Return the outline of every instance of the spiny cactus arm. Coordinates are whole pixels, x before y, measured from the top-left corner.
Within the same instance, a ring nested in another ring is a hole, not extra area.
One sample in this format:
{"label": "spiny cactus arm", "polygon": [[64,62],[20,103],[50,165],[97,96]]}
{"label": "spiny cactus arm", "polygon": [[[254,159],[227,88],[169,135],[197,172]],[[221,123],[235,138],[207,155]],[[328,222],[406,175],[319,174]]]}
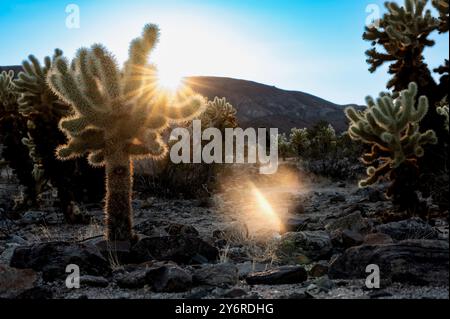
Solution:
{"label": "spiny cactus arm", "polygon": [[440,23],[439,30],[440,33],[445,33],[449,31],[449,0],[433,0],[432,3],[436,10],[438,10]]}
{"label": "spiny cactus arm", "polygon": [[195,95],[187,96],[178,95],[174,101],[171,107],[166,108],[165,116],[171,121],[180,122],[189,120],[194,118],[203,112],[205,105],[205,101],[203,97],[199,95]]}
{"label": "spiny cactus arm", "polygon": [[166,144],[162,140],[158,133],[151,132],[147,131],[147,132],[141,135],[139,139],[140,144],[132,143],[126,145],[125,151],[133,157],[138,159],[147,158],[158,159],[162,158],[167,154],[168,150]]}
{"label": "spiny cactus arm", "polygon": [[131,42],[129,50],[129,58],[124,67],[124,83],[122,88],[124,97],[135,96],[137,92],[141,87],[143,81],[146,80],[141,77],[149,72],[148,67],[146,67],[149,54],[156,44],[159,38],[159,27],[153,24],[149,24],[144,27],[141,37],[135,39]]}
{"label": "spiny cactus arm", "polygon": [[120,73],[118,65],[113,56],[110,52],[100,44],[96,44],[91,47],[91,53],[93,57],[96,64],[101,84],[102,84],[105,94],[108,98],[110,103],[114,106],[119,106],[122,104],[118,100],[121,92],[120,87]]}
{"label": "spiny cactus arm", "polygon": [[389,162],[386,162],[377,168],[376,168],[372,166],[368,167],[366,172],[368,176],[369,177],[359,182],[359,186],[363,188],[374,184],[382,177],[386,175],[391,169],[390,164]]}
{"label": "spiny cactus arm", "polygon": [[0,74],[0,106],[1,106],[6,110],[10,107],[16,104],[18,96],[17,95],[14,89],[13,79],[14,77],[14,73],[11,69],[9,72],[3,71]]}
{"label": "spiny cactus arm", "polygon": [[445,117],[445,121],[444,126],[447,131],[449,131],[449,107],[448,102],[441,102],[442,104],[440,105],[443,105],[436,108],[438,109],[436,109],[438,113],[439,114]]}
{"label": "spiny cactus arm", "polygon": [[76,137],[72,137],[67,145],[60,146],[57,150],[57,154],[58,158],[64,160],[71,159],[82,156],[89,152],[93,152],[103,150],[105,146],[104,132],[101,130],[91,128],[83,131],[81,135]]}
{"label": "spiny cactus arm", "polygon": [[104,152],[102,151],[94,151],[96,152],[91,152],[88,156],[88,160],[89,164],[95,167],[104,167],[105,165],[105,159]]}

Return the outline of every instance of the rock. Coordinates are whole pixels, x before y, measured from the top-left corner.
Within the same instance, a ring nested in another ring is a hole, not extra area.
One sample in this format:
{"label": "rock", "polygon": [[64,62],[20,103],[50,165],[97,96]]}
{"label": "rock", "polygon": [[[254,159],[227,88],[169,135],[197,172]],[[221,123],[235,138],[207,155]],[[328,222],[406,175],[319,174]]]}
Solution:
{"label": "rock", "polygon": [[168,236],[145,238],[140,240],[131,248],[132,258],[137,262],[143,262],[154,259],[157,260],[173,261],[182,264],[195,264],[204,261],[215,262],[218,258],[219,254],[217,249],[201,239],[196,237],[178,235],[174,236]]}
{"label": "rock", "polygon": [[109,241],[105,240],[103,236],[99,236],[99,237],[88,240],[83,242],[85,244],[94,245],[99,251],[106,259],[111,260],[117,263],[126,263],[130,261],[131,257],[130,258],[131,250],[131,245],[129,241]]}
{"label": "rock", "polygon": [[13,243],[21,245],[26,245],[27,243],[27,241],[21,237],[16,235],[10,235],[12,236],[8,239],[8,243]]}
{"label": "rock", "polygon": [[192,274],[186,270],[179,267],[180,266],[174,265],[169,264],[155,269],[150,269],[147,274],[147,279],[150,283],[154,291],[159,292],[166,292],[170,293],[179,292],[184,292],[188,290],[192,287],[193,279]]}
{"label": "rock", "polygon": [[38,275],[34,270],[30,269],[21,269],[13,268],[9,266],[4,264],[0,264],[0,298],[15,298],[22,293],[26,291],[35,287],[37,283],[38,279]]}
{"label": "rock", "polygon": [[37,224],[41,224],[45,222],[45,214],[47,213],[40,211],[28,211],[24,213],[22,217],[18,222],[20,225]]}
{"label": "rock", "polygon": [[391,297],[392,295],[392,294],[386,291],[382,290],[377,290],[379,291],[376,291],[369,293],[369,298],[372,299],[376,299],[380,298]]}
{"label": "rock", "polygon": [[309,272],[309,276],[312,277],[321,277],[327,274],[328,274],[328,272],[329,266],[327,261],[320,261],[315,264],[312,267]]}
{"label": "rock", "polygon": [[247,262],[236,264],[238,271],[238,272],[239,279],[245,279],[250,273],[257,272],[265,271],[267,268],[266,264],[257,263],[249,261],[245,261]]}
{"label": "rock", "polygon": [[281,296],[280,299],[290,299],[297,300],[310,299],[314,299],[314,296],[309,293],[305,290],[303,290],[299,292],[298,291],[291,293],[290,294]]}
{"label": "rock", "polygon": [[366,245],[375,245],[388,244],[392,244],[393,242],[392,238],[389,235],[381,233],[372,233],[372,234],[365,235],[363,244]]}
{"label": "rock", "polygon": [[86,286],[95,287],[106,287],[109,285],[109,281],[106,278],[99,276],[83,275],[85,276],[80,276],[80,286],[82,287]]}
{"label": "rock", "polygon": [[134,229],[140,234],[142,234],[149,237],[156,237],[167,236],[168,234],[166,230],[164,229],[167,227],[167,223],[160,225],[162,223],[158,223],[152,220],[147,220],[134,226]]}
{"label": "rock", "polygon": [[439,237],[439,233],[431,226],[420,218],[412,218],[410,219],[396,222],[392,222],[385,224],[380,225],[376,227],[376,230],[381,233],[388,235],[392,238],[396,240],[415,239],[436,239]]}
{"label": "rock", "polygon": [[301,283],[307,280],[307,272],[303,267],[299,266],[283,266],[281,267],[262,272],[253,273],[246,277],[246,282],[250,285],[273,285],[290,284]]}
{"label": "rock", "polygon": [[362,244],[364,240],[363,236],[357,232],[350,230],[344,230],[342,233],[342,243],[345,248],[353,247],[354,246],[358,246]]}
{"label": "rock", "polygon": [[295,232],[299,231],[306,230],[310,218],[306,217],[296,217],[292,218],[289,218],[284,224],[284,231],[287,232]]}
{"label": "rock", "polygon": [[221,297],[226,298],[240,298],[244,297],[248,295],[248,292],[245,290],[241,288],[231,288],[223,293]]}
{"label": "rock", "polygon": [[222,264],[205,265],[195,270],[193,278],[195,283],[199,285],[208,285],[222,287],[233,286],[237,284],[239,280],[238,272],[238,268],[234,264],[226,263],[220,263]]}
{"label": "rock", "polygon": [[109,263],[101,254],[95,246],[77,243],[61,242],[36,243],[29,246],[19,247],[15,249],[11,258],[10,265],[16,268],[30,268],[34,270],[43,272],[43,279],[46,281],[52,281],[58,278],[66,278],[67,275],[66,270],[67,265],[72,264],[76,264],[80,269],[80,275],[92,275],[99,276],[111,273]]}
{"label": "rock", "polygon": [[166,231],[168,235],[180,235],[198,237],[199,233],[193,226],[180,224],[171,224],[165,228]]}
{"label": "rock", "polygon": [[344,195],[342,194],[337,194],[333,195],[329,200],[329,203],[333,204],[336,203],[342,202],[346,202],[346,199]]}
{"label": "rock", "polygon": [[381,190],[374,188],[369,188],[368,191],[367,196],[367,200],[370,202],[375,202],[384,201],[386,200],[386,196],[385,195]]}
{"label": "rock", "polygon": [[224,250],[224,254],[226,250],[226,254],[227,258],[235,262],[242,262],[250,259],[249,255],[248,254],[248,250],[244,247],[233,247],[229,248],[225,248]]}
{"label": "rock", "polygon": [[147,272],[149,268],[144,266],[143,267],[135,269],[135,270],[129,272],[119,273],[119,274],[115,276],[116,281],[118,286],[122,288],[140,288],[144,287],[147,283]]}
{"label": "rock", "polygon": [[346,230],[346,229],[355,231],[361,233],[366,232],[370,227],[359,211],[354,212],[349,214],[342,217],[336,219],[332,221],[325,226],[325,229],[329,231],[340,230]]}
{"label": "rock", "polygon": [[331,239],[325,231],[305,231],[301,232],[291,232],[283,234],[276,248],[276,254],[281,260],[290,261],[295,260],[299,256],[304,255],[313,260],[321,259],[328,256],[332,249]]}
{"label": "rock", "polygon": [[418,284],[420,285],[432,283],[441,284],[443,283],[448,284],[449,274],[449,243],[445,241],[435,240],[406,240],[398,243],[377,245],[365,245],[349,248],[340,256],[333,261],[330,266],[329,273],[330,278],[335,279],[359,279],[366,278],[368,274],[364,271],[369,264],[375,264],[379,266],[383,279],[412,284]]}

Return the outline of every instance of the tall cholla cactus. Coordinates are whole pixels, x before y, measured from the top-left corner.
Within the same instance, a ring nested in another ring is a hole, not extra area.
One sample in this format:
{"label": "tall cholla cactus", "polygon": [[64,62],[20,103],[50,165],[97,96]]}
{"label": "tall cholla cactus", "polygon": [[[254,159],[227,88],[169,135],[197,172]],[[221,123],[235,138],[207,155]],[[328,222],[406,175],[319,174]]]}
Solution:
{"label": "tall cholla cactus", "polygon": [[231,104],[227,102],[226,98],[215,97],[213,101],[208,101],[207,105],[205,110],[200,117],[203,127],[214,127],[220,129],[221,131],[227,128],[233,128],[237,127],[237,123],[236,110]]}
{"label": "tall cholla cactus", "polygon": [[[407,165],[416,165],[416,160],[424,155],[423,145],[437,143],[437,139],[434,131],[429,130],[424,133],[419,132],[419,123],[428,111],[428,101],[425,96],[421,96],[416,107],[417,85],[411,82],[408,89],[401,92],[399,96],[394,100],[392,96],[383,93],[375,102],[371,97],[367,98],[367,108],[364,112],[358,111],[351,107],[346,109],[346,114],[350,121],[349,134],[351,138],[372,146],[372,152],[363,155],[362,160],[366,165],[370,165],[367,170],[368,178],[360,182],[360,186],[364,187],[374,184],[382,177],[387,175],[394,183],[388,192],[388,196],[396,195],[397,186],[405,190],[408,186],[395,183],[396,178],[400,179],[399,172],[400,167]],[[378,163],[378,167],[372,166]]]}
{"label": "tall cholla cactus", "polygon": [[167,153],[167,147],[159,135],[169,123],[184,121],[197,115],[203,107],[203,99],[195,95],[184,97],[180,94],[170,100],[161,97],[158,93],[154,67],[147,63],[148,55],[158,41],[159,33],[158,27],[154,25],[145,25],[142,36],[131,42],[128,60],[121,72],[112,55],[102,45],[94,45],[89,49],[81,48],[71,65],[63,58],[57,59],[48,76],[48,83],[55,93],[63,100],[72,105],[76,112],[75,116],[64,118],[60,123],[60,128],[68,135],[69,143],[56,149],[59,159],[68,160],[89,153],[88,160],[93,166],[106,166],[106,210],[107,240],[133,240],[131,196],[132,189],[133,159],[147,157],[156,159],[161,158]]}
{"label": "tall cholla cactus", "polygon": [[[387,88],[392,89],[397,92],[407,89],[409,82],[417,82],[420,94],[431,96],[436,85],[427,66],[424,61],[423,53],[426,47],[431,47],[436,43],[429,38],[430,34],[439,28],[439,20],[432,16],[431,11],[425,8],[429,0],[405,0],[404,6],[400,6],[394,2],[387,2],[386,7],[388,11],[378,22],[378,26],[374,25],[367,27],[363,37],[364,39],[372,42],[373,48],[365,52],[368,57],[367,61],[370,65],[370,72],[375,72],[379,67],[385,63],[391,63],[389,67],[389,73],[394,75],[392,79],[387,83]],[[378,45],[382,46],[382,51],[377,50]]]}

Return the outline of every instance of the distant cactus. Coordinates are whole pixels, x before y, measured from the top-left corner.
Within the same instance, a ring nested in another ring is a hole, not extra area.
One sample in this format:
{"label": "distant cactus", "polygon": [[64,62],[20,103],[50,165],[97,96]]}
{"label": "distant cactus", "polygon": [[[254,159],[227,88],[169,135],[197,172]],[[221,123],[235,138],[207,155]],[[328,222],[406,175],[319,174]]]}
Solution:
{"label": "distant cactus", "polygon": [[18,96],[14,89],[14,71],[6,72],[4,71],[0,73],[0,142],[3,146],[1,156],[5,160],[7,165],[11,168],[17,177],[21,185],[25,186],[24,201],[18,209],[25,209],[35,204],[37,189],[32,173],[33,169],[33,164],[28,155],[28,148],[22,142],[22,138],[27,137],[27,121],[18,111],[18,106],[17,102]]}
{"label": "distant cactus", "polygon": [[444,126],[448,133],[449,129],[449,106],[447,98],[441,102],[437,108],[437,112],[445,118]]}
{"label": "distant cactus", "polygon": [[308,129],[306,128],[300,129],[296,128],[292,128],[291,131],[289,138],[293,148],[295,148],[296,153],[297,156],[301,156],[310,146],[311,142],[309,138]]}
{"label": "distant cactus", "polygon": [[291,144],[289,139],[286,135],[286,134],[283,133],[278,135],[278,150],[279,154],[283,160],[287,160],[286,159],[292,152],[292,144]]}
{"label": "distant cactus", "polygon": [[233,128],[237,127],[237,123],[236,110],[231,104],[227,102],[226,98],[215,97],[213,101],[208,101],[206,108],[199,118],[202,122],[202,127],[213,127],[217,128],[222,131],[226,128]]}
{"label": "distant cactus", "polygon": [[[418,177],[411,173],[416,169],[417,158],[424,156],[424,145],[438,143],[434,131],[429,130],[424,133],[419,132],[419,123],[428,111],[428,100],[425,96],[420,97],[416,106],[417,87],[416,83],[411,83],[408,89],[401,92],[398,98],[394,99],[389,94],[382,94],[375,102],[371,97],[367,98],[367,108],[364,112],[358,111],[351,107],[346,109],[346,115],[350,121],[349,134],[351,138],[372,146],[372,152],[363,155],[362,160],[366,165],[370,165],[367,170],[368,178],[360,182],[360,186],[365,187],[373,184],[386,175],[393,183],[387,193],[388,196],[399,197],[395,201],[406,205],[410,204],[414,205],[414,180]],[[402,178],[412,179],[408,182],[404,181],[398,182]],[[408,174],[399,175],[406,170]]]}
{"label": "distant cactus", "polygon": [[101,45],[94,45],[89,49],[81,48],[70,66],[64,58],[58,58],[48,74],[48,83],[55,93],[64,101],[74,107],[76,115],[62,119],[59,127],[68,135],[69,143],[58,148],[57,155],[62,160],[72,159],[89,153],[88,160],[93,166],[106,166],[106,203],[105,208],[107,229],[106,234],[108,240],[133,240],[131,199],[133,167],[132,160],[146,157],[160,159],[167,153],[167,147],[160,135],[170,122],[180,122],[196,116],[203,107],[203,98],[195,95],[186,96],[179,94],[171,99],[166,98],[158,94],[155,69],[147,63],[148,55],[158,41],[159,33],[158,27],[154,25],[146,25],[141,36],[131,42],[128,60],[121,71],[112,55]]}

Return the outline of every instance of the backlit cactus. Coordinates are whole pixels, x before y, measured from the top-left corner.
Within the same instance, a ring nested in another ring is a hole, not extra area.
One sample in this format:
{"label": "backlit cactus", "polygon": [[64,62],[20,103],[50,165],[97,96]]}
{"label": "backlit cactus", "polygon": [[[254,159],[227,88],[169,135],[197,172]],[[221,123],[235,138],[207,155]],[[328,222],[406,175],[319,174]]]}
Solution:
{"label": "backlit cactus", "polygon": [[311,144],[311,142],[309,138],[308,129],[306,128],[299,129],[297,128],[293,128],[292,127],[291,132],[289,137],[293,148],[295,148],[297,154],[295,155],[300,156],[308,149]]}
{"label": "backlit cactus", "polygon": [[[424,145],[437,143],[435,132],[431,130],[421,133],[419,123],[428,112],[428,99],[422,95],[419,99],[416,107],[417,86],[415,83],[411,83],[408,89],[401,92],[399,96],[395,99],[390,95],[382,93],[376,101],[370,97],[367,98],[367,108],[364,112],[358,111],[351,107],[346,109],[346,114],[351,123],[348,131],[351,138],[373,146],[371,152],[363,155],[362,160],[366,165],[370,165],[367,170],[368,178],[360,181],[360,186],[364,187],[374,184],[381,178],[387,176],[393,183],[398,176],[398,172],[406,166],[416,166],[417,158],[424,156]],[[395,195],[397,186],[406,189],[409,185],[396,185],[387,192],[388,196]],[[415,178],[411,174],[408,178]]]}
{"label": "backlit cactus", "polygon": [[96,44],[89,49],[81,48],[70,65],[64,58],[58,58],[52,67],[47,78],[49,85],[58,96],[74,108],[75,115],[62,119],[59,126],[67,135],[69,143],[58,148],[57,155],[62,161],[89,154],[88,161],[95,166],[106,166],[106,203],[105,208],[107,229],[106,234],[108,240],[134,240],[132,229],[132,212],[131,201],[133,166],[131,160],[145,157],[159,159],[166,155],[167,147],[160,135],[168,124],[187,120],[199,114],[203,106],[203,98],[196,95],[186,95],[180,93],[173,97],[163,96],[158,88],[155,68],[147,62],[148,56],[158,40],[159,34],[158,26],[146,25],[141,36],[131,42],[128,60],[121,71],[113,56],[103,46]]}
{"label": "backlit cactus", "polygon": [[448,133],[449,129],[449,105],[447,99],[444,99],[437,108],[437,110],[438,114],[442,115],[444,118],[445,119],[444,126]]}
{"label": "backlit cactus", "polygon": [[231,104],[226,101],[226,98],[215,97],[213,101],[208,101],[205,111],[202,114],[199,119],[202,121],[202,127],[214,127],[219,129],[223,132],[225,128],[233,128],[237,127],[237,123],[236,110]]}
{"label": "backlit cactus", "polygon": [[[365,52],[368,57],[367,61],[370,65],[370,72],[374,72],[385,63],[390,63],[389,68],[389,73],[393,75],[392,79],[387,83],[387,88],[399,92],[407,88],[410,82],[416,82],[419,88],[419,94],[423,94],[429,96],[436,93],[436,84],[424,60],[423,52],[425,48],[433,46],[435,42],[429,38],[430,34],[439,28],[440,23],[438,19],[433,16],[430,9],[425,9],[429,0],[405,0],[404,5],[400,6],[395,2],[386,2],[387,13],[378,21],[378,26],[375,24],[367,27],[363,37],[366,41],[371,41],[373,48]],[[378,50],[378,46],[381,46],[382,50]]]}

